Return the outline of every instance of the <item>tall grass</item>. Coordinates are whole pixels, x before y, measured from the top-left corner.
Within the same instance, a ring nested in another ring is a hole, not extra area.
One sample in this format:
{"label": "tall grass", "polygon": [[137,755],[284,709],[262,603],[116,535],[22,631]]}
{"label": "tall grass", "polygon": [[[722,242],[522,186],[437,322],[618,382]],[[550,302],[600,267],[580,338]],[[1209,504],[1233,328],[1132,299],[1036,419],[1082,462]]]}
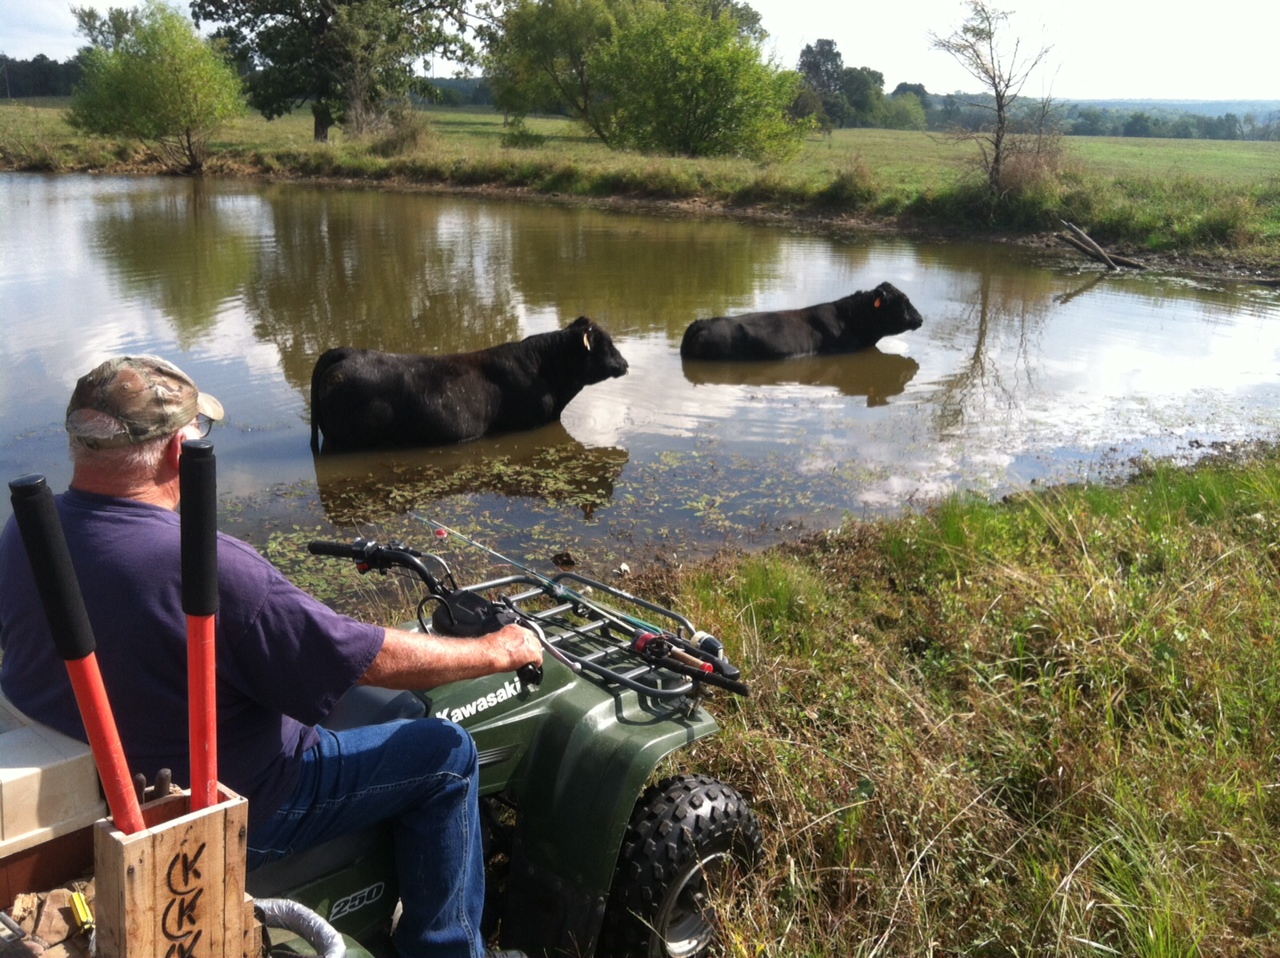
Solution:
{"label": "tall grass", "polygon": [[1269,451],[1255,462],[1210,464],[1188,472],[1159,464],[1125,488],[1067,487],[995,504],[957,497],[923,513],[863,524],[756,557],[726,557],[661,584],[666,598],[726,641],[754,687],[752,698],[718,703],[724,734],[697,746],[697,759],[751,794],[769,835],[766,865],[741,887],[725,891],[727,953],[744,956],[1103,955],[1184,956],[1276,953],[1280,946],[1280,805],[1277,801],[1276,719],[1280,712],[1280,651],[1276,647],[1280,460]]}

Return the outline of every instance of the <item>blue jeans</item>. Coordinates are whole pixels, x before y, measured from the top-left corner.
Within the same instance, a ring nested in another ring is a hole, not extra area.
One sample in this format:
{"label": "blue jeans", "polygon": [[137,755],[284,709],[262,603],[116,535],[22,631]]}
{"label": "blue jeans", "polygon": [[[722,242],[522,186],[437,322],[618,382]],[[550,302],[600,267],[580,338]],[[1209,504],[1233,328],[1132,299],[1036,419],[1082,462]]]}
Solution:
{"label": "blue jeans", "polygon": [[402,958],[478,958],[485,953],[480,926],[484,895],[484,862],[478,810],[478,761],[474,741],[460,726],[434,718],[397,721],[338,732],[320,728],[321,741],[305,753],[300,780],[293,795],[270,820],[249,835],[248,866],[252,868],[381,821],[391,820],[403,910],[394,939]]}

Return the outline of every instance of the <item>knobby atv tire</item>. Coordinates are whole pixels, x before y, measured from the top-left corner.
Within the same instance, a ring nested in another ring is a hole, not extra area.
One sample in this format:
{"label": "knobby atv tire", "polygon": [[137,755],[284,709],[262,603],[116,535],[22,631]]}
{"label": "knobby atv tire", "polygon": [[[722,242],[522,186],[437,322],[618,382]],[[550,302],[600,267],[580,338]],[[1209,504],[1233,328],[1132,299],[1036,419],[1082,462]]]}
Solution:
{"label": "knobby atv tire", "polygon": [[704,954],[715,939],[715,920],[708,898],[709,890],[754,866],[762,843],[760,825],[744,798],[734,789],[714,779],[701,775],[669,777],[647,788],[638,801],[622,843],[604,927],[601,955],[642,955],[648,958],[687,958]]}

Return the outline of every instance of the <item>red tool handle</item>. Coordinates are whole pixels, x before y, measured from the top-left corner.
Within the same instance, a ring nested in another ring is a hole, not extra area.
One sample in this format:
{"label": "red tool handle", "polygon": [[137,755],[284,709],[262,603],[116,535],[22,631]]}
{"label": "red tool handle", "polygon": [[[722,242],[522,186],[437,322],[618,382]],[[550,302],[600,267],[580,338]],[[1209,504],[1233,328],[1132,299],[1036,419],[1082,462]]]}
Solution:
{"label": "red tool handle", "polygon": [[216,516],[216,460],[211,441],[201,439],[183,442],[179,469],[180,492],[182,501],[181,522],[182,600],[187,619],[191,785],[191,810],[196,811],[217,804],[217,739],[215,617],[218,606]]}
{"label": "red tool handle", "polygon": [[29,475],[9,482],[14,515],[25,547],[58,654],[65,662],[115,826],[128,835],[145,828],[95,654],[95,642],[52,492],[43,476]]}

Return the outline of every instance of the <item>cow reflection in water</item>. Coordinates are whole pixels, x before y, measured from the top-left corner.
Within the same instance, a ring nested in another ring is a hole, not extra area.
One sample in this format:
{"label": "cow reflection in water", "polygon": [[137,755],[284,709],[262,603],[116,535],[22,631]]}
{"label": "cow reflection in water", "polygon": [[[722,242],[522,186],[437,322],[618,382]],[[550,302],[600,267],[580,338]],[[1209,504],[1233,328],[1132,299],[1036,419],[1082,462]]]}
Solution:
{"label": "cow reflection in water", "polygon": [[868,406],[886,405],[890,397],[901,394],[918,371],[919,365],[913,358],[880,351],[876,346],[853,354],[794,358],[781,361],[714,362],[683,360],[682,365],[686,379],[694,385],[725,385],[768,386],[794,384],[832,387],[847,396],[866,396]]}
{"label": "cow reflection in water", "polygon": [[628,459],[627,450],[610,447],[589,447],[574,439],[559,421],[539,429],[472,441],[461,445],[423,449],[314,455],[319,497],[327,519],[337,527],[349,527],[401,517],[414,508],[445,497],[471,493],[495,493],[506,496],[541,499],[577,505],[588,519],[596,508],[609,503]]}

